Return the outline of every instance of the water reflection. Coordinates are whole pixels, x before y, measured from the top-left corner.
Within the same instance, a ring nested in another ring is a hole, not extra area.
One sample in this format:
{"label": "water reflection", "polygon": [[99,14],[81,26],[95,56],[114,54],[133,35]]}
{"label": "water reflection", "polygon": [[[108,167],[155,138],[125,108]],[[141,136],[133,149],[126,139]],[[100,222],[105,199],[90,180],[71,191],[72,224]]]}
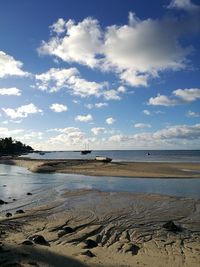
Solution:
{"label": "water reflection", "polygon": [[[85,188],[88,189],[95,189],[103,191],[109,191],[113,192],[116,191],[153,193],[200,198],[200,179],[164,179],[136,178],[104,177],[85,176],[81,175],[57,174],[36,174],[30,172],[24,168],[8,165],[0,165],[0,199],[4,199],[6,202],[9,198],[27,199],[26,193],[31,192],[40,199],[45,198],[49,198],[64,189],[72,190]],[[34,201],[37,198],[32,197]],[[6,188],[2,186],[6,184]]]}

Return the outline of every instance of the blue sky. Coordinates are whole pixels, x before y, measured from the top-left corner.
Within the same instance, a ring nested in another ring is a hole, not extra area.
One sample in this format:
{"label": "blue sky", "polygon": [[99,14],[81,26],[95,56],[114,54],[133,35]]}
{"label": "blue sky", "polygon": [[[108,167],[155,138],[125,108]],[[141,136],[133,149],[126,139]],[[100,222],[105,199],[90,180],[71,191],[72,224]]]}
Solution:
{"label": "blue sky", "polygon": [[94,1],[46,0],[2,0],[0,6],[0,137],[10,136],[32,146],[36,149],[55,150],[68,150],[83,149],[87,143],[91,149],[200,149],[200,89],[199,80],[200,72],[199,68],[200,56],[200,2],[188,0],[168,0],[162,1],[152,0],[149,8],[149,1],[145,0],[136,1],[128,0],[121,1],[117,0],[98,0]]}

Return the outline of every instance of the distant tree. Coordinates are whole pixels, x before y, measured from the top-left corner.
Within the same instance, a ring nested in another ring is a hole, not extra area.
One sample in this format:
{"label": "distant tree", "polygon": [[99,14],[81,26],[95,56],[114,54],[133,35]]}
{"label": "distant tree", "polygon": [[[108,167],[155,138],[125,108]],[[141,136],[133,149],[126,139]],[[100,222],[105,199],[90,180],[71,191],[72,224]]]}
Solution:
{"label": "distant tree", "polygon": [[0,156],[3,155],[18,155],[24,153],[28,153],[33,151],[33,148],[30,146],[28,146],[19,141],[13,140],[12,137],[8,137],[4,138],[0,138]]}

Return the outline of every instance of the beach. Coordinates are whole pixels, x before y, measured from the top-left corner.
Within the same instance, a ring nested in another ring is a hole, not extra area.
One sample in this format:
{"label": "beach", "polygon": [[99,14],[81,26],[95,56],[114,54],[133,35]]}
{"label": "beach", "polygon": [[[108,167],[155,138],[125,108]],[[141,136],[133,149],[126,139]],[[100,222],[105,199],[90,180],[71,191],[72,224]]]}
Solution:
{"label": "beach", "polygon": [[8,158],[4,159],[0,159],[0,163],[10,164],[19,166],[24,167],[28,169],[33,172],[44,173],[58,172],[62,173],[81,174],[85,175],[102,176],[125,177],[131,177],[160,178],[200,178],[200,163],[185,163],[149,162],[115,162],[105,163],[96,161],[91,159],[87,160],[82,159],[52,160],[33,159],[25,158]]}
{"label": "beach", "polygon": [[[104,192],[92,189],[77,189],[75,190],[64,190],[55,192],[56,196],[52,194],[47,203],[27,208],[21,204],[17,206],[18,200],[8,200],[15,204],[15,208],[6,211],[6,204],[2,205],[5,209],[0,215],[0,266],[5,267],[11,266],[20,267],[41,266],[39,267],[86,266],[94,267],[101,266],[113,267],[150,266],[188,266],[195,267],[200,265],[200,200],[189,197],[180,197],[146,193],[110,192]],[[1,163],[24,167],[35,173],[53,173],[57,172],[78,174],[116,176],[128,177],[132,177],[179,178],[200,178],[198,163],[162,163],[120,162],[104,163],[91,160],[38,160],[19,158],[1,159]],[[34,191],[25,197],[31,202],[34,198]],[[13,214],[9,217],[5,217],[8,212]],[[25,213],[15,213],[20,209]],[[40,240],[42,235],[44,239]]]}

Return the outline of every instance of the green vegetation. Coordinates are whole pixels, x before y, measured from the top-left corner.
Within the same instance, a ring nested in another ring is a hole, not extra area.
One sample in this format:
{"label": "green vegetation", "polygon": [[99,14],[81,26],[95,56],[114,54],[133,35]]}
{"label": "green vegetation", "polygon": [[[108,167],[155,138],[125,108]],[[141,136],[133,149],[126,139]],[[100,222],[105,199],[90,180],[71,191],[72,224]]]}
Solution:
{"label": "green vegetation", "polygon": [[10,138],[0,138],[0,156],[9,155],[20,155],[20,154],[33,152],[33,148],[30,146],[28,146],[19,141],[13,140],[12,137],[8,137]]}

